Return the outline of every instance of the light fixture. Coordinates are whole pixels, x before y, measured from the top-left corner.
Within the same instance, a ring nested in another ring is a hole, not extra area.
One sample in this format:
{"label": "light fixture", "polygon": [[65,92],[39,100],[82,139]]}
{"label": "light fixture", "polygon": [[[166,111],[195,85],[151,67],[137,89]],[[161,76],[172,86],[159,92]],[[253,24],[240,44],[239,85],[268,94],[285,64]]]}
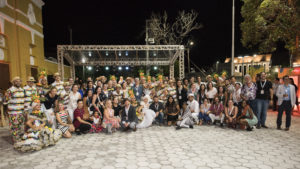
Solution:
{"label": "light fixture", "polygon": [[194,44],[194,42],[192,41],[189,43],[192,47]]}
{"label": "light fixture", "polygon": [[258,55],[255,54],[252,56],[256,57]]}
{"label": "light fixture", "polygon": [[90,71],[93,69],[91,68],[93,67],[89,66],[86,68]]}
{"label": "light fixture", "polygon": [[107,66],[106,65],[105,70],[109,70],[109,67]]}
{"label": "light fixture", "polygon": [[120,70],[121,72],[122,68],[121,66],[117,68],[119,69],[117,70]]}
{"label": "light fixture", "polygon": [[90,52],[87,54],[90,56],[92,56],[92,53]]}
{"label": "light fixture", "polygon": [[215,62],[218,64],[219,64],[219,61]]}
{"label": "light fixture", "polygon": [[157,66],[154,66],[154,70],[157,70],[158,69]]}
{"label": "light fixture", "polygon": [[126,50],[125,55],[128,56],[128,51],[127,52]]}
{"label": "light fixture", "polygon": [[153,52],[153,56],[156,56],[157,55],[155,51]]}
{"label": "light fixture", "polygon": [[124,68],[127,70],[129,70],[129,67],[127,66]]}
{"label": "light fixture", "polygon": [[121,56],[121,52],[120,50],[118,55]]}
{"label": "light fixture", "polygon": [[82,63],[85,63],[86,62],[85,58],[82,58]]}
{"label": "light fixture", "polygon": [[240,59],[244,57],[242,56],[237,57],[240,58]]}
{"label": "light fixture", "polygon": [[106,56],[108,56],[108,51],[106,51]]}

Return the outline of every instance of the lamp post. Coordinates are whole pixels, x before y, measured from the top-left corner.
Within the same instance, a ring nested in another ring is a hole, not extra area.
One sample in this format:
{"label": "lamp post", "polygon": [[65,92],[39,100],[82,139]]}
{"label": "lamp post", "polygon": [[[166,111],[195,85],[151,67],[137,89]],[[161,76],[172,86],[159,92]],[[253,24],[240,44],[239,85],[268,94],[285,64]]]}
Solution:
{"label": "lamp post", "polygon": [[234,45],[235,40],[234,42],[235,35],[234,37],[235,30],[235,26],[234,28],[235,24],[235,0],[232,0],[232,51],[231,55],[232,53],[231,58],[231,74],[233,77],[234,73],[234,48],[235,50]]}
{"label": "lamp post", "polygon": [[219,62],[220,61],[217,61],[216,64],[216,71],[218,74]]}
{"label": "lamp post", "polygon": [[190,46],[191,48],[194,44],[193,40],[192,42],[191,40],[188,44],[187,52],[188,66],[188,72],[189,74],[191,69],[190,66]]}
{"label": "lamp post", "polygon": [[239,56],[238,58],[242,59],[242,82],[243,84],[244,76],[244,69],[245,71],[244,66],[244,56]]}

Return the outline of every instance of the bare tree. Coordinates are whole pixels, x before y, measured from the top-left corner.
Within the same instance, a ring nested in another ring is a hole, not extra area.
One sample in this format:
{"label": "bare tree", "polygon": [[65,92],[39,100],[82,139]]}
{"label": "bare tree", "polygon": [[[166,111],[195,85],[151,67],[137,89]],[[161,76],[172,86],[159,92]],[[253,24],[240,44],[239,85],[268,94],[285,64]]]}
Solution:
{"label": "bare tree", "polygon": [[197,11],[191,10],[190,12],[180,11],[178,15],[175,20],[174,22],[170,21],[166,12],[166,10],[162,15],[158,13],[159,14],[152,13],[149,25],[150,31],[150,33],[155,40],[156,45],[157,44],[172,45],[185,45],[185,44],[190,33],[195,30],[202,28],[202,24],[196,22],[198,15]]}

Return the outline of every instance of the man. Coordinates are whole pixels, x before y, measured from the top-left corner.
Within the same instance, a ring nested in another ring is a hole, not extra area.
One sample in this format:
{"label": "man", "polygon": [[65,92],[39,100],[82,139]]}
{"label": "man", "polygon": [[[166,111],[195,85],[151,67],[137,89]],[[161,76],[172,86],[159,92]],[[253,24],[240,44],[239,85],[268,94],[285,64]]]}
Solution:
{"label": "man", "polygon": [[206,83],[204,82],[202,82],[201,76],[198,76],[197,79],[197,84],[196,82],[197,88],[197,90],[200,90],[200,86],[203,84],[206,85]]}
{"label": "man", "polygon": [[277,125],[277,129],[280,130],[281,130],[282,119],[283,111],[285,111],[286,115],[286,126],[285,130],[288,131],[291,124],[291,115],[292,109],[294,106],[296,102],[296,97],[295,88],[293,85],[289,84],[289,78],[288,76],[284,76],[283,78],[284,84],[280,85],[279,85],[277,90],[276,95],[278,98],[278,108]]}
{"label": "man", "polygon": [[182,81],[180,80],[177,81],[176,95],[180,108],[182,108],[183,101],[184,102],[188,101],[187,100],[187,89],[183,87],[185,86],[182,85]]}
{"label": "man", "polygon": [[138,130],[136,128],[137,120],[136,113],[136,109],[132,106],[131,105],[129,99],[125,99],[124,101],[124,105],[125,105],[123,109],[122,110],[121,122],[121,126],[123,130],[123,131],[127,131],[129,129],[133,129],[133,131],[134,131]]}
{"label": "man", "polygon": [[198,117],[199,115],[199,104],[194,98],[194,94],[190,93],[188,96],[188,102],[187,100],[188,108],[192,114],[192,116],[196,122],[197,124],[199,121]]}
{"label": "man", "polygon": [[215,124],[215,120],[220,120],[220,126],[223,127],[223,122],[225,117],[224,112],[224,108],[222,103],[220,102],[218,97],[216,97],[215,96],[214,101],[210,108],[208,112],[210,118],[213,124]]}
{"label": "man", "polygon": [[154,99],[154,101],[150,106],[149,108],[155,112],[156,114],[156,116],[155,120],[160,124],[158,125],[162,125],[164,122],[164,114],[163,112],[164,108],[163,103],[159,102],[159,100],[158,96],[155,95],[153,99]]}
{"label": "man", "polygon": [[56,87],[57,91],[57,95],[60,95],[61,91],[62,92],[64,88],[63,86],[64,82],[62,80],[61,82],[61,77],[59,73],[56,73],[54,74],[55,82],[53,82],[51,86],[54,87]]}
{"label": "man", "polygon": [[210,81],[213,85],[214,87],[216,84],[213,80],[212,76],[210,75],[209,74],[206,78],[207,82],[206,84],[210,83]]}
{"label": "man", "polygon": [[133,87],[132,86],[134,94],[137,101],[140,102],[141,100],[141,98],[143,94],[143,86],[141,85],[140,84],[139,78],[136,78],[135,81],[135,83]]}
{"label": "man", "polygon": [[70,86],[73,86],[74,82],[74,80],[71,76],[68,80]]}
{"label": "man", "polygon": [[14,77],[12,81],[12,87],[9,88],[6,93],[6,99],[8,104],[9,124],[12,136],[12,139],[14,143],[20,140],[21,140],[21,136],[24,132],[24,127],[25,119],[24,112],[25,92],[23,88],[21,86],[21,81],[20,77]]}
{"label": "man", "polygon": [[[251,108],[255,115],[256,115],[256,109],[257,111],[255,99],[256,99],[256,93],[257,89],[256,85],[252,80],[251,76],[248,74],[246,74],[244,78],[245,83],[244,84],[241,90],[241,98],[244,100],[249,101],[250,105]],[[241,112],[241,110],[238,111]]]}
{"label": "man", "polygon": [[31,108],[30,107],[32,100],[32,95],[38,94],[37,93],[37,89],[34,84],[35,83],[35,79],[32,77],[28,77],[27,84],[24,88],[25,92],[25,97],[24,110],[27,111]]}
{"label": "man", "polygon": [[177,123],[176,131],[177,130],[178,130],[182,128],[193,128],[193,117],[189,109],[188,110],[187,102],[183,102],[181,113],[181,115],[180,119]]}
{"label": "man", "polygon": [[277,101],[278,99],[276,95],[279,84],[280,86],[280,82],[279,78],[276,78],[274,81],[273,85],[272,89],[273,87],[273,106],[272,104],[273,111],[276,111],[277,109]]}
{"label": "man", "polygon": [[64,86],[64,90],[61,92],[60,96],[60,100],[63,102],[65,110],[66,110],[69,103],[69,95],[71,91],[71,87],[69,83],[70,82],[66,82],[62,85]]}
{"label": "man", "polygon": [[256,94],[257,112],[258,123],[256,128],[259,129],[262,127],[265,128],[269,128],[265,125],[267,113],[269,102],[272,106],[273,102],[273,94],[272,83],[266,79],[266,73],[264,72],[262,72],[260,76],[260,80],[256,82],[257,90]]}
{"label": "man", "polygon": [[228,94],[229,96],[234,92],[236,83],[236,78],[233,76],[231,76],[230,79],[230,83],[227,89]]}

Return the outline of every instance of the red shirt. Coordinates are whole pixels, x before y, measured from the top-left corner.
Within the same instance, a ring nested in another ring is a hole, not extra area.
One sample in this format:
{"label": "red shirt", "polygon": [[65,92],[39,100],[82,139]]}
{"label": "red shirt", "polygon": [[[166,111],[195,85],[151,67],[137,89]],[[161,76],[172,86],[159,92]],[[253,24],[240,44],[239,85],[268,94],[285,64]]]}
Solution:
{"label": "red shirt", "polygon": [[78,121],[77,117],[81,117],[79,118],[83,119],[84,109],[83,108],[81,109],[76,108],[74,112],[74,119],[73,124],[76,129],[79,128],[80,124],[82,124]]}

